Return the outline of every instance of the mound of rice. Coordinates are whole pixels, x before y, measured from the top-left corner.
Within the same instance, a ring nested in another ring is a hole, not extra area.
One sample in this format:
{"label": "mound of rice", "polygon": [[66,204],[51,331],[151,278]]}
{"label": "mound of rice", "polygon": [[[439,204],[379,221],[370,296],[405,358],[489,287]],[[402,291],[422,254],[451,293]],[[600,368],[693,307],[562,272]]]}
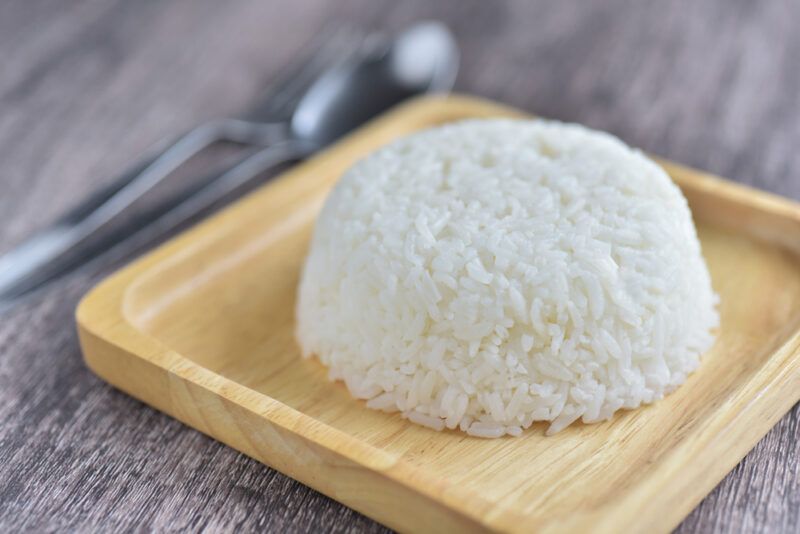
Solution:
{"label": "mound of rice", "polygon": [[330,378],[344,381],[352,394],[377,410],[399,411],[411,421],[437,429],[456,428],[478,437],[516,436],[535,421],[550,421],[548,433],[555,433],[579,419],[588,424],[610,418],[615,412],[653,402],[683,383],[715,339],[711,331],[718,325],[717,302],[685,198],[660,167],[613,136],[574,125],[538,120],[470,120],[428,130],[392,143],[350,168],[333,191],[318,220],[299,289],[297,337],[305,356],[315,355],[330,369]]}

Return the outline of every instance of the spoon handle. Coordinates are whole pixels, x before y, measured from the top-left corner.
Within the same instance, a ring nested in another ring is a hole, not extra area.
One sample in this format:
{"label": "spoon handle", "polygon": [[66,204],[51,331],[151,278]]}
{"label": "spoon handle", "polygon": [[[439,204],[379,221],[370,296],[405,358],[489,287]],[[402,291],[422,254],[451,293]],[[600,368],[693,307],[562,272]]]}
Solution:
{"label": "spoon handle", "polygon": [[[224,119],[210,122],[195,128],[159,152],[156,156],[136,166],[121,176],[110,185],[96,192],[54,223],[0,257],[0,303],[20,297],[44,283],[83,263],[100,250],[95,242],[104,228],[117,219],[135,202],[161,182],[183,163],[210,145],[220,141],[260,145],[285,137],[286,126],[281,123],[255,123],[234,119]],[[151,218],[169,210],[183,198],[177,198],[158,206],[158,213],[149,213]],[[138,226],[147,225],[146,221],[140,216]]]}
{"label": "spoon handle", "polygon": [[202,187],[181,200],[173,209],[154,221],[155,224],[171,228],[183,223],[214,205],[255,178],[267,171],[281,164],[305,158],[315,150],[310,145],[293,140],[286,140],[255,152],[226,171],[218,177],[209,181]]}

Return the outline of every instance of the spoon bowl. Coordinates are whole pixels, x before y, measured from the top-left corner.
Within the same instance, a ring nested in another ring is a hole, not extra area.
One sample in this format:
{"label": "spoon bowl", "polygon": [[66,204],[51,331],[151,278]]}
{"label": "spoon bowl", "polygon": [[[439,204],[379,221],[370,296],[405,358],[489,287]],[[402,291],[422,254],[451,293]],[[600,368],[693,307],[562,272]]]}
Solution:
{"label": "spoon bowl", "polygon": [[290,124],[290,134],[293,139],[306,143],[314,150],[324,147],[368,120],[406,99],[422,93],[446,91],[452,87],[458,67],[459,55],[455,39],[445,26],[436,22],[422,22],[401,33],[392,43],[378,42],[363,56],[325,74],[314,84],[300,101]]}

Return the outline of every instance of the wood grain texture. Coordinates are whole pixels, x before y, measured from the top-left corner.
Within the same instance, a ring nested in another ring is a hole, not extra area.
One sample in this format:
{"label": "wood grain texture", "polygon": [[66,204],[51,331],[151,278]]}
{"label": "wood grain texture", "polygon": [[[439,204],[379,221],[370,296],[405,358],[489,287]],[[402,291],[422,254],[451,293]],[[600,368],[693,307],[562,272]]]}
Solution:
{"label": "wood grain texture", "polygon": [[800,398],[800,205],[665,162],[665,166],[688,198],[715,288],[720,296],[721,325],[717,341],[684,386],[651,407],[615,415],[611,421],[593,425],[574,425],[553,436],[544,437],[545,425],[536,425],[520,437],[491,440],[469,437],[458,431],[433,432],[394,415],[368,410],[340,384],[329,383],[322,365],[302,359],[294,337],[294,310],[297,284],[315,219],[329,190],[348,167],[378,147],[402,135],[456,119],[516,115],[513,110],[476,99],[428,97],[402,106],[195,228],[164,245],[99,284],[78,306],[78,328],[86,362],[99,376],[150,405],[384,523],[405,532],[670,532]]}
{"label": "wood grain texture", "polygon": [[[796,199],[800,198],[800,104],[800,36],[793,27],[800,16],[800,3],[791,0],[739,1],[718,0],[514,2],[450,1],[230,1],[197,0],[126,2],[122,0],[13,0],[0,4],[0,221],[0,251],[39,228],[138,157],[148,146],[202,120],[241,110],[327,19],[395,29],[423,17],[441,17],[456,29],[465,54],[458,89],[505,101],[544,116],[577,121],[612,132],[648,151]],[[137,240],[120,244],[116,253],[63,281],[43,295],[0,319],[0,522],[5,530],[127,528],[304,531],[308,530],[381,531],[383,527],[104,386],[81,363],[71,315],[79,296],[101,277],[159,236],[155,231]],[[800,411],[796,406],[682,524],[680,532],[797,532],[800,524]]]}

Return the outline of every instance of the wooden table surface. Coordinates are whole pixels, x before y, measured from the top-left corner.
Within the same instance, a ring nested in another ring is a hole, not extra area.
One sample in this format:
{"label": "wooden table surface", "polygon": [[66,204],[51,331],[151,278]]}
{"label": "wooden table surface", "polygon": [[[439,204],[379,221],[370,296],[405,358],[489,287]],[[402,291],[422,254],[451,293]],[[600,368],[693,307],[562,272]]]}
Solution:
{"label": "wooden table surface", "polygon": [[[612,132],[649,152],[800,200],[800,31],[800,2],[793,0],[548,1],[488,2],[480,0],[229,1],[13,0],[0,4],[0,251],[5,250],[111,179],[152,145],[208,118],[233,114],[247,106],[281,67],[325,24],[347,23],[366,27],[396,29],[421,18],[440,18],[452,26],[462,44],[463,64],[456,89],[510,103],[544,116],[583,123]],[[294,531],[379,532],[382,526],[149,408],[104,384],[82,364],[72,314],[79,297],[102,277],[169,233],[153,228],[0,318],[0,527],[1,531],[150,530]],[[796,405],[677,530],[681,532],[800,532],[800,411]]]}

